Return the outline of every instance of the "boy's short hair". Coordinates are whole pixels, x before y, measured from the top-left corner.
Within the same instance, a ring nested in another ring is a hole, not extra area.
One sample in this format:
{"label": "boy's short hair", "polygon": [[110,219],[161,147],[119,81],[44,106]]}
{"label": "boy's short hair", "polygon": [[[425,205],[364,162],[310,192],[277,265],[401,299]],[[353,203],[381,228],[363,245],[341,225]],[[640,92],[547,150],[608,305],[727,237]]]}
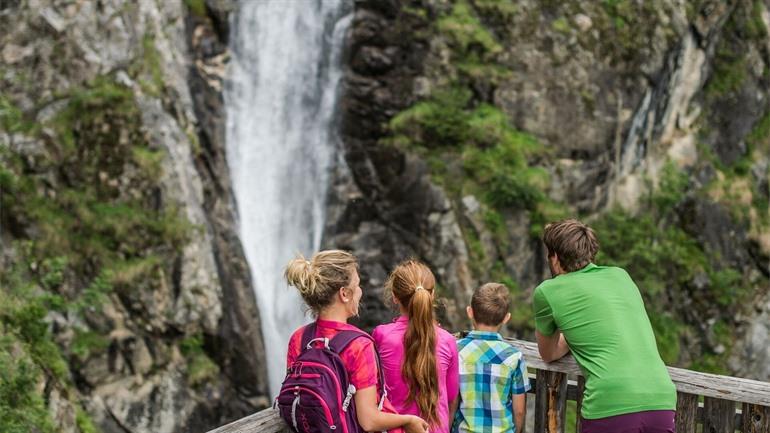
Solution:
{"label": "boy's short hair", "polygon": [[490,326],[497,326],[501,324],[509,312],[510,306],[510,297],[508,288],[505,285],[497,283],[487,283],[476,289],[473,294],[471,301],[471,307],[473,311],[474,320],[478,323]]}

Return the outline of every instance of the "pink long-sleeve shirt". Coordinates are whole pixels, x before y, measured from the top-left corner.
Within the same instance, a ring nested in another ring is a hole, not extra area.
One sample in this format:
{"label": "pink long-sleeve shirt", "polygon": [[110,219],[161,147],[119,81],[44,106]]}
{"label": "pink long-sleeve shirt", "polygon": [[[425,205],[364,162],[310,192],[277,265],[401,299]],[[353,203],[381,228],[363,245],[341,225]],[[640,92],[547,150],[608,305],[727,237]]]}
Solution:
{"label": "pink long-sleeve shirt", "polygon": [[[407,405],[408,387],[401,374],[401,369],[405,355],[404,338],[408,325],[408,316],[400,316],[391,323],[377,326],[372,333],[381,361],[389,398],[396,410],[402,414],[411,414],[420,416],[419,409],[415,401]],[[439,378],[439,398],[437,410],[441,425],[430,428],[431,433],[448,433],[451,427],[453,413],[449,414],[449,403],[458,396],[459,388],[459,371],[457,346],[455,338],[449,333],[436,325],[437,342],[436,347],[436,359]]]}

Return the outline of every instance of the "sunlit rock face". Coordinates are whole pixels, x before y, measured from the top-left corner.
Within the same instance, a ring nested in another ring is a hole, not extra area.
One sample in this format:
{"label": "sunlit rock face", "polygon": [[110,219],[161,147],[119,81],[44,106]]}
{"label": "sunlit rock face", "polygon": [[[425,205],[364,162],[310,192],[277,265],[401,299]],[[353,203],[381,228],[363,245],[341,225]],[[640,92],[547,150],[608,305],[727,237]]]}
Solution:
{"label": "sunlit rock face", "polygon": [[[31,203],[4,211],[2,272],[24,267],[22,241],[61,247],[38,254],[43,267],[48,259],[62,264],[61,279],[40,286],[70,303],[50,311],[44,319],[67,367],[63,373],[43,373],[39,378],[55,431],[79,431],[91,423],[100,431],[170,432],[202,431],[269,405],[262,336],[248,269],[237,237],[226,168],[221,163],[225,143],[220,135],[222,62],[226,61],[227,14],[233,6],[219,1],[193,13],[181,2],[12,2],[2,3],[2,98],[30,127],[5,122],[0,137],[4,167],[10,167],[49,198],[48,205],[61,215],[78,215],[73,226],[62,226],[56,238],[46,233],[54,217],[38,218]],[[107,253],[89,255],[88,248],[109,244]]]}
{"label": "sunlit rock face", "polygon": [[[603,251],[596,261],[624,265],[640,285],[664,360],[669,364],[768,380],[768,294],[770,267],[768,56],[770,15],[762,2],[513,2],[424,0],[415,2],[357,0],[329,22],[351,19],[342,36],[330,24],[322,34],[341,39],[338,100],[320,107],[312,119],[332,123],[314,138],[336,149],[320,157],[316,187],[328,181],[327,193],[312,194],[312,228],[303,233],[303,246],[284,244],[290,249],[348,248],[360,259],[364,304],[355,322],[367,330],[395,316],[381,290],[391,268],[409,256],[424,260],[438,277],[439,322],[452,331],[468,327],[463,311],[475,286],[486,281],[502,281],[511,287],[513,317],[504,334],[532,339],[531,290],[549,274],[538,235],[546,220],[577,215],[598,228]],[[260,286],[245,252],[257,242],[244,236],[238,223],[248,216],[234,190],[245,169],[233,170],[225,95],[233,47],[232,23],[242,17],[235,1],[157,2],[14,0],[0,4],[0,180],[3,184],[0,270],[4,284],[13,269],[28,280],[31,292],[60,296],[66,305],[45,304],[40,321],[58,352],[33,378],[55,431],[76,432],[89,421],[105,432],[199,432],[270,405],[267,351],[281,342],[263,343],[263,321],[254,295]],[[316,100],[330,94],[329,55],[315,63]],[[17,332],[1,352],[18,364],[32,360]],[[28,260],[26,242],[32,242],[38,256]]]}
{"label": "sunlit rock face", "polygon": [[[518,2],[514,5],[473,0],[453,2],[425,1],[409,4],[358,1],[350,34],[341,131],[345,147],[344,166],[337,166],[324,244],[352,249],[361,259],[366,308],[357,323],[369,328],[394,316],[381,292],[386,275],[398,261],[414,255],[426,261],[437,275],[446,304],[440,321],[455,330],[467,326],[462,311],[474,286],[493,279],[514,286],[514,317],[508,333],[532,338],[531,312],[527,312],[533,287],[549,275],[537,234],[548,219],[577,215],[598,227],[606,248],[597,260],[629,267],[645,296],[664,359],[670,364],[758,378],[763,372],[728,361],[743,345],[728,340],[758,341],[760,314],[748,307],[767,293],[770,257],[765,241],[768,235],[767,81],[767,9],[760,3],[727,5],[718,2],[693,5],[662,1],[615,6],[577,2]],[[506,121],[505,130],[526,133],[537,145],[526,159],[529,167],[541,167],[547,174],[529,182],[530,190],[542,190],[546,197],[533,201],[516,197],[500,205],[494,184],[473,166],[474,149],[491,150],[507,136],[488,128],[491,140],[472,128],[490,106]],[[613,235],[628,232],[635,223],[651,232],[639,238]],[[672,269],[647,276],[650,266]],[[459,122],[469,132],[450,129]]]}

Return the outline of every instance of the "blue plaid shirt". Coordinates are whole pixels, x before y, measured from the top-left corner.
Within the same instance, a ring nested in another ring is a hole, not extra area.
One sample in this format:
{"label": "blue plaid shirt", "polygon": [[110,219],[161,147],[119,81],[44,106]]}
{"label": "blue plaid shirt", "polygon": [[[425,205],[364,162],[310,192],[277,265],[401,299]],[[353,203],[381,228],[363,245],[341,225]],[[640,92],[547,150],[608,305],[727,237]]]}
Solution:
{"label": "blue plaid shirt", "polygon": [[526,365],[521,352],[503,340],[499,333],[491,332],[472,331],[464,338],[458,340],[458,345],[460,372],[460,399],[453,426],[453,432],[495,433],[510,432],[515,430],[512,395],[525,393],[531,388],[527,375]]}

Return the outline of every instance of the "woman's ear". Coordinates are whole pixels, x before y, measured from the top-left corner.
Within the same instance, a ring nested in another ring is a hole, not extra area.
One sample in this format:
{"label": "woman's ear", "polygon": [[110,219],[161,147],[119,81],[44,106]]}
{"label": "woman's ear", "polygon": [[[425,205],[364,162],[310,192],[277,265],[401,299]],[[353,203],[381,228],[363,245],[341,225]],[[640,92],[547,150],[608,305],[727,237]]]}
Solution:
{"label": "woman's ear", "polygon": [[338,292],[338,295],[340,299],[343,303],[348,303],[352,299],[352,295],[347,293],[347,291],[346,287],[341,287]]}

